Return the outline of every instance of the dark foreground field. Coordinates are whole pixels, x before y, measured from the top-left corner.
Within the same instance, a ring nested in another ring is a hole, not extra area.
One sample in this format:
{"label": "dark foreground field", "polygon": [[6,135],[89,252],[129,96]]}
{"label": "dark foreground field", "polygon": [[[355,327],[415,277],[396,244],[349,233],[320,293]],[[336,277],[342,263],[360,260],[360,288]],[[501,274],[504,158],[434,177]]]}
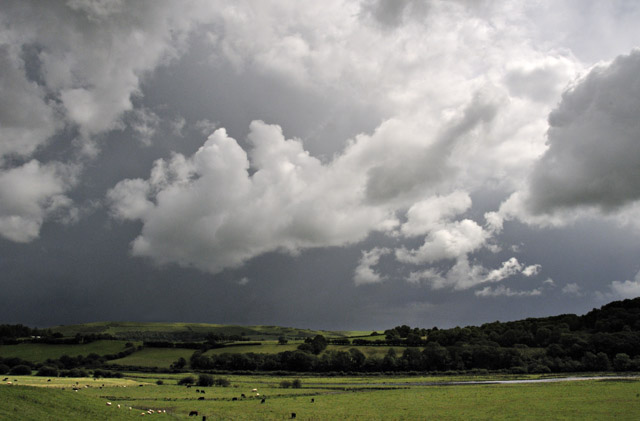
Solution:
{"label": "dark foreground field", "polygon": [[[449,420],[553,420],[569,419],[573,420],[640,419],[640,382],[638,378],[568,381],[549,383],[461,385],[431,385],[442,381],[471,380],[466,378],[407,377],[296,377],[303,383],[301,388],[281,388],[281,382],[295,379],[269,376],[226,376],[230,381],[230,387],[178,386],[177,381],[185,375],[150,375],[130,374],[121,379],[53,378],[26,376],[11,376],[0,385],[0,420],[84,420],[177,419],[238,420],[274,420],[291,419],[294,412],[297,420],[403,420],[426,419]],[[189,417],[190,411],[198,411],[198,417]]]}

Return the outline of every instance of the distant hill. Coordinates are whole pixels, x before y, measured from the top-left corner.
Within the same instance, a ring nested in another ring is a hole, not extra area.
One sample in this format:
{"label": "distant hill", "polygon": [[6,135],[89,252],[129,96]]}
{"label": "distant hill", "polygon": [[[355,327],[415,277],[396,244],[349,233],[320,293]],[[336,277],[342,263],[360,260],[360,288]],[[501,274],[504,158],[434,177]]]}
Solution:
{"label": "distant hill", "polygon": [[97,335],[106,334],[122,340],[149,341],[181,341],[185,342],[205,340],[210,334],[229,337],[239,337],[249,340],[276,340],[281,337],[289,339],[302,339],[322,335],[329,338],[337,338],[366,335],[372,332],[348,331],[327,331],[274,326],[249,326],[196,323],[130,322],[95,322],[82,324],[51,327],[51,332],[58,332],[67,337],[72,337],[77,334],[86,335],[93,334]]}

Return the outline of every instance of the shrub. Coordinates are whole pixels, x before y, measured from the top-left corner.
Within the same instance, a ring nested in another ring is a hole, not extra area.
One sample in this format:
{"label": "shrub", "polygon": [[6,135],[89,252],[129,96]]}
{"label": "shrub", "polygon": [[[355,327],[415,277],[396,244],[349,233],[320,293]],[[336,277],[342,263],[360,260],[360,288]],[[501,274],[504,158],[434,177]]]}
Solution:
{"label": "shrub", "polygon": [[163,380],[157,380],[156,383],[158,385],[162,385],[164,384]]}
{"label": "shrub", "polygon": [[65,377],[88,377],[88,373],[83,369],[75,368],[73,368],[68,371],[68,375]]}
{"label": "shrub", "polygon": [[295,388],[301,388],[302,386],[301,380],[299,379],[294,379],[291,384],[292,387]]}
{"label": "shrub", "polygon": [[27,365],[15,365],[9,372],[9,374],[16,375],[31,375],[32,371],[31,369],[32,368]]}
{"label": "shrub", "polygon": [[188,376],[179,380],[177,384],[180,385],[190,385],[196,382],[193,376]]}
{"label": "shrub", "polygon": [[39,376],[52,377],[57,377],[58,375],[58,370],[56,367],[48,366],[42,366],[35,375]]}
{"label": "shrub", "polygon": [[290,388],[291,386],[291,382],[286,380],[284,380],[280,382],[280,387],[283,388]]}
{"label": "shrub", "polygon": [[197,385],[200,386],[204,386],[206,387],[213,386],[214,382],[214,380],[212,376],[207,374],[200,374],[198,380]]}
{"label": "shrub", "polygon": [[214,385],[224,387],[229,387],[231,384],[230,380],[229,380],[225,378],[217,378],[215,379],[214,380]]}

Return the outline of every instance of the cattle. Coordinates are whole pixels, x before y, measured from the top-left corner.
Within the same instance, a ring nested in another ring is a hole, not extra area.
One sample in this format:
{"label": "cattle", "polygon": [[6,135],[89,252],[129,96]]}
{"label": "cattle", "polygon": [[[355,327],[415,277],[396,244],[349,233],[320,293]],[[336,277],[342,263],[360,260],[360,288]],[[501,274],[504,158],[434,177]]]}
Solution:
{"label": "cattle", "polygon": [[252,392],[257,392],[257,390],[255,387],[253,390],[252,388]]}
{"label": "cattle", "polygon": [[232,401],[236,401],[239,399],[237,397],[233,397],[232,400]]}
{"label": "cattle", "polygon": [[311,403],[314,403],[315,402],[314,398],[311,398]]}
{"label": "cattle", "polygon": [[189,414],[189,416],[198,416],[198,411],[191,411]]}
{"label": "cattle", "polygon": [[261,404],[263,404],[267,401],[266,400],[264,397],[261,401]]}
{"label": "cattle", "polygon": [[206,398],[202,397],[200,397],[198,398],[199,402],[200,400],[204,400]]}
{"label": "cattle", "polygon": [[201,394],[205,394],[205,390],[201,390],[200,392]]}
{"label": "cattle", "polygon": [[246,398],[246,395],[245,394],[241,394],[242,399],[243,398]]}
{"label": "cattle", "polygon": [[1,381],[7,381],[8,379],[8,377],[6,377]]}
{"label": "cattle", "polygon": [[51,379],[48,379],[47,382],[51,382]]}
{"label": "cattle", "polygon": [[198,389],[196,389],[196,393],[199,393],[201,391]]}
{"label": "cattle", "polygon": [[296,413],[291,413],[291,419],[295,419],[296,417]]}

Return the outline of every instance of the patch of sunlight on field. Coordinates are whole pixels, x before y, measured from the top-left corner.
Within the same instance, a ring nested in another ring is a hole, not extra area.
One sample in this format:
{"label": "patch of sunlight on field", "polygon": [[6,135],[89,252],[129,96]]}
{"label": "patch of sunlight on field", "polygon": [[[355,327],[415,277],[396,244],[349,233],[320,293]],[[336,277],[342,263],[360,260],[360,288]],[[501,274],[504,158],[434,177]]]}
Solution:
{"label": "patch of sunlight on field", "polygon": [[121,359],[110,360],[108,364],[128,366],[151,367],[169,368],[173,362],[177,361],[181,357],[188,361],[194,351],[193,349],[175,348],[143,348],[143,349]]}

